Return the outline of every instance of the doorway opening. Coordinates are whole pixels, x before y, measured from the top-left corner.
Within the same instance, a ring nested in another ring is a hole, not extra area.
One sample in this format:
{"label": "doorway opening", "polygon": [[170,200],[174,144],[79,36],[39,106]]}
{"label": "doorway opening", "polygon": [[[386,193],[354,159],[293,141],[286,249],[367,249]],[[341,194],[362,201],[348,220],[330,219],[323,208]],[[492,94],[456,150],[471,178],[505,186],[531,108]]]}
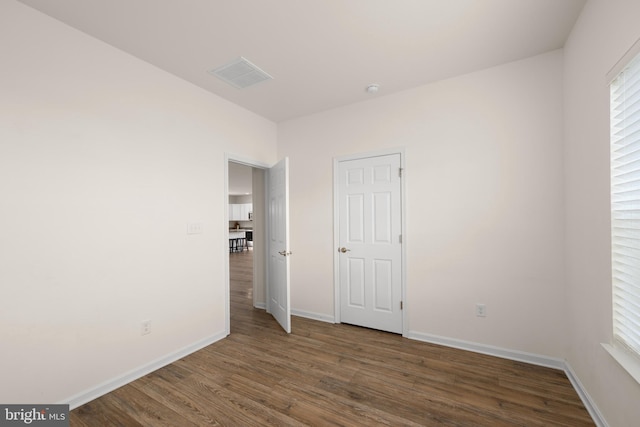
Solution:
{"label": "doorway opening", "polygon": [[[239,283],[241,289],[232,294],[230,289],[228,309],[231,310],[232,302],[237,303],[240,297],[251,301],[239,301],[262,309],[266,307],[265,301],[266,275],[264,246],[265,242],[265,168],[248,163],[227,159],[228,244],[228,264],[227,268],[229,283],[233,274],[234,283]],[[228,334],[231,326],[229,323]]]}
{"label": "doorway opening", "polygon": [[231,254],[245,251],[249,252],[253,250],[253,168],[239,163],[230,162],[228,171],[229,187],[228,193],[229,213],[229,251]]}
{"label": "doorway opening", "polygon": [[[252,286],[246,291],[247,297],[251,296],[253,308],[261,308],[274,317],[287,333],[291,332],[290,295],[290,262],[289,257],[292,253],[289,248],[288,159],[284,158],[274,165],[270,166],[225,156],[225,175],[226,179],[225,204],[228,208],[225,213],[226,228],[225,233],[229,238],[228,246],[229,256],[225,256],[226,272],[226,334],[231,332],[230,257],[245,254],[252,255],[250,277]],[[240,187],[243,173],[245,174],[244,187]]]}

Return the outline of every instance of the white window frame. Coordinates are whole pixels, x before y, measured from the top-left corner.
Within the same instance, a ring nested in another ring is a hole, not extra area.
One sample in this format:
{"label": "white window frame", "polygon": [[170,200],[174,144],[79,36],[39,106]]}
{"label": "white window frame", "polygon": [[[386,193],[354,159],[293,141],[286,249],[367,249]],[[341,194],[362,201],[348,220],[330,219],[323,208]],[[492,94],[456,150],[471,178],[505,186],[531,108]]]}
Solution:
{"label": "white window frame", "polygon": [[608,75],[610,92],[611,164],[611,215],[613,332],[612,343],[602,345],[635,380],[640,383],[640,39],[614,67]]}

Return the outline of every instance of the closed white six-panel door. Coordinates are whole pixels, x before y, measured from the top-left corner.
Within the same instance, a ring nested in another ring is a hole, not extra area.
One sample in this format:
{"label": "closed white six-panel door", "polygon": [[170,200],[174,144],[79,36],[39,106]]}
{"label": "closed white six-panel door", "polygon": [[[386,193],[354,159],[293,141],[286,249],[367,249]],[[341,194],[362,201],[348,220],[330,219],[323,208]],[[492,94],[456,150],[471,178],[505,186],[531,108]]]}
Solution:
{"label": "closed white six-panel door", "polygon": [[402,334],[402,319],[401,302],[402,298],[401,239],[401,164],[400,153],[353,160],[342,161],[338,163],[339,259],[340,317],[341,322]]}

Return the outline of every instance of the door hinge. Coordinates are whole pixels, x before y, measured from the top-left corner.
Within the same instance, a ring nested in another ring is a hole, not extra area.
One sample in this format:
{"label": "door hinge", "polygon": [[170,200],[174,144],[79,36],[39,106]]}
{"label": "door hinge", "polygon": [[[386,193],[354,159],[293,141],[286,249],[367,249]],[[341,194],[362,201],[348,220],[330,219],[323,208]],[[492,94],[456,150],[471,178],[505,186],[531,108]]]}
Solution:
{"label": "door hinge", "polygon": [[400,309],[403,310],[403,301],[400,301]]}
{"label": "door hinge", "polygon": [[399,177],[401,178],[403,175],[403,168],[399,168]]}
{"label": "door hinge", "polygon": [[399,243],[402,244],[402,234],[400,234],[399,237]]}

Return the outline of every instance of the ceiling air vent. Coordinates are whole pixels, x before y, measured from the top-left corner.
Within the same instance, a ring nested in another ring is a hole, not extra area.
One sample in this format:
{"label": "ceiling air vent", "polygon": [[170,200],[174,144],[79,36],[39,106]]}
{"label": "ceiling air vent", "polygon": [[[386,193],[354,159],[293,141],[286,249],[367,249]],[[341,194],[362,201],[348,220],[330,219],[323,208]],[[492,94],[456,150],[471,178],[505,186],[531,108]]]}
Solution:
{"label": "ceiling air vent", "polygon": [[268,74],[252,63],[243,57],[239,57],[239,58],[229,63],[208,72],[212,74],[231,85],[239,89],[245,88],[266,80],[274,79]]}

